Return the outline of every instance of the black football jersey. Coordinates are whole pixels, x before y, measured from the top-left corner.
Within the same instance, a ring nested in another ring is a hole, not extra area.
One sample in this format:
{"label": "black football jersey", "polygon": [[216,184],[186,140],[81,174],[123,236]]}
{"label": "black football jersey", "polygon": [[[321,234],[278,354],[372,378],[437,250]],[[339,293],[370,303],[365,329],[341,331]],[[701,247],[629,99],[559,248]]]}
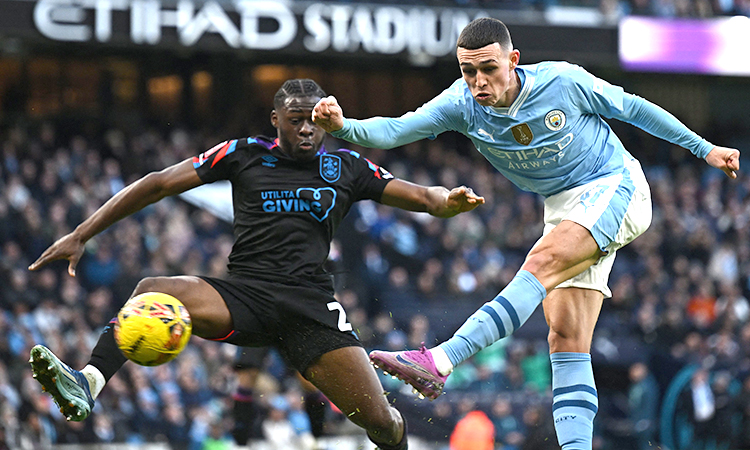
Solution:
{"label": "black football jersey", "polygon": [[334,233],[354,202],[364,199],[379,201],[386,185],[393,177],[390,173],[353,151],[343,150],[328,152],[323,149],[311,161],[298,161],[283,154],[278,147],[278,141],[260,136],[224,142],[193,158],[193,164],[201,180],[207,183],[225,179],[231,181],[234,212],[233,227],[235,242],[229,258],[228,270],[231,278],[258,277],[288,281],[311,282],[330,289],[331,281],[323,266],[327,258]]}

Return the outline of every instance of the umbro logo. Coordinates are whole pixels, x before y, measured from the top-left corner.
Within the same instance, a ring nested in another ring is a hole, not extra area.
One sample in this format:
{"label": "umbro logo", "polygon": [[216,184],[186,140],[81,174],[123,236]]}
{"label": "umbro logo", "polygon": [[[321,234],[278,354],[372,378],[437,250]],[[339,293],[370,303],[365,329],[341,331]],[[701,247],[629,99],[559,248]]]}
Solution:
{"label": "umbro logo", "polygon": [[275,167],[274,163],[278,161],[278,158],[275,157],[271,155],[266,155],[260,158],[264,161],[262,164],[263,166],[270,167]]}

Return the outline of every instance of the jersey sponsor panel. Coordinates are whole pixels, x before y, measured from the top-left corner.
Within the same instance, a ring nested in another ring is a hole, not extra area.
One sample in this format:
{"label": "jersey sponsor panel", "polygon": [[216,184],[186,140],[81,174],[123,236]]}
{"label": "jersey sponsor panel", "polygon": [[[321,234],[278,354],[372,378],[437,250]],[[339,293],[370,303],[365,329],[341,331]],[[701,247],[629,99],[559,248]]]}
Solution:
{"label": "jersey sponsor panel", "polygon": [[269,213],[297,212],[308,213],[317,220],[321,221],[325,220],[330,212],[335,206],[337,193],[335,189],[331,188],[308,188],[302,187],[294,191],[267,191],[261,192],[261,198],[264,199],[262,206],[263,211]]}

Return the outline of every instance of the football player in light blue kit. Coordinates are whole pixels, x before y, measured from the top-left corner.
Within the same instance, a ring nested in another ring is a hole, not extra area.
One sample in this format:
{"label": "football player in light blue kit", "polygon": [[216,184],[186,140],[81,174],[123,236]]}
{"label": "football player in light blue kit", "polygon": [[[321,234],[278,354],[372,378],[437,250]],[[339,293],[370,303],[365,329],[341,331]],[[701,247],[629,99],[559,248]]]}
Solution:
{"label": "football player in light blue kit", "polygon": [[639,162],[627,151],[602,117],[613,118],[636,125],[653,135],[683,147],[734,179],[739,168],[739,150],[711,145],[658,106],[616,87],[567,62],[548,62],[519,66],[520,51],[513,49],[507,27],[497,19],[483,18],[471,22],[462,32],[457,42],[457,56],[463,77],[422,107],[399,118],[345,119],[334,97],[322,98],[313,111],[314,120],[334,136],[366,147],[391,148],[452,130],[465,134],[488,161],[519,188],[544,195],[544,232],[511,282],[493,299],[476,311],[449,340],[434,348],[403,352],[371,352],[371,362],[412,385],[423,395],[436,399],[453,367],[480,350],[519,329],[541,302],[550,331],[548,337],[553,375],[553,412],[558,440],[563,449],[591,449],[593,419],[599,407],[589,351],[593,333],[604,298],[612,295],[606,283],[617,251],[649,228],[652,213],[649,188]]}

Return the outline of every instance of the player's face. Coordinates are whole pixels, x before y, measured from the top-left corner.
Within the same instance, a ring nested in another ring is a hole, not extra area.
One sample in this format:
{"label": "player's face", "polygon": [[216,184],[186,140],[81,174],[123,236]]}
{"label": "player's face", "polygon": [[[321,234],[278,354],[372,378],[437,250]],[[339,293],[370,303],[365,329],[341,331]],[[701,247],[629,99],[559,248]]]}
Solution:
{"label": "player's face", "polygon": [[520,82],[515,73],[515,69],[521,54],[516,50],[508,51],[504,49],[497,42],[483,47],[472,50],[458,47],[457,52],[458,61],[464,79],[476,101],[483,106],[506,107],[512,104],[519,92]]}
{"label": "player's face", "polygon": [[296,159],[307,160],[314,158],[321,147],[325,136],[325,131],[312,121],[312,109],[321,98],[317,96],[308,96],[304,97],[288,97],[285,101],[283,106],[271,112],[271,122],[278,132],[279,146],[282,152]]}

